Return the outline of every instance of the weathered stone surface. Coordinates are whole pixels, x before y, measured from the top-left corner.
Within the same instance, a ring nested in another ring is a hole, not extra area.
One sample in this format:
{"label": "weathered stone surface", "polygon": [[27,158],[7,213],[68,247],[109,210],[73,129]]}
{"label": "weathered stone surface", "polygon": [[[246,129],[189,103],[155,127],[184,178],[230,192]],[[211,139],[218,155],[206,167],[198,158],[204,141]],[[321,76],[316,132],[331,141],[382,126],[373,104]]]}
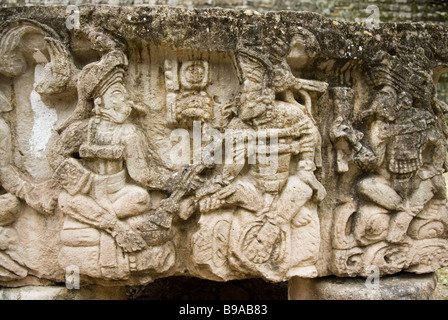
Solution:
{"label": "weathered stone surface", "polygon": [[339,278],[334,276],[315,279],[295,279],[290,281],[288,289],[289,293],[289,298],[295,300],[430,300],[434,298],[433,294],[437,283],[437,278],[436,274],[417,275],[413,274],[400,273],[400,274],[383,277],[375,283],[374,280],[370,280],[366,283],[366,278]]}
{"label": "weathered stone surface", "polygon": [[91,286],[87,286],[77,289],[68,289],[62,286],[25,286],[18,288],[0,288],[0,300],[126,300],[126,291],[124,287],[113,287]]}
{"label": "weathered stone surface", "polygon": [[0,285],[16,286],[40,279],[56,283],[65,282],[68,270],[77,271],[81,284],[142,285],[159,278],[183,275],[218,281],[259,278],[274,282],[334,275],[344,277],[369,276],[371,267],[377,267],[381,276],[400,272],[429,273],[448,264],[446,185],[442,175],[446,169],[447,129],[443,119],[448,106],[437,98],[436,88],[440,75],[448,71],[447,27],[436,25],[408,24],[381,24],[379,28],[369,28],[366,24],[331,21],[313,13],[201,10],[161,7],[80,6],[79,13],[56,7],[3,8],[0,12],[0,97],[1,104],[0,179],[2,186],[0,221]]}
{"label": "weathered stone surface", "polygon": [[297,11],[309,11],[318,13],[333,19],[342,19],[352,21],[361,21],[366,19],[373,15],[377,15],[384,22],[413,22],[446,23],[448,5],[443,1],[411,0],[402,0],[398,1],[388,0],[383,0],[374,2],[366,0],[354,0],[350,1],[342,0],[321,0],[317,1],[303,0],[285,0],[281,1],[271,0],[253,0],[249,1],[245,0],[4,0],[0,5],[4,6],[31,5],[77,5],[88,4],[99,5],[103,4],[129,6],[150,6],[161,5],[182,6],[188,8],[207,8],[216,7],[238,9],[244,10],[249,9],[253,9],[261,12],[272,11],[290,10]]}

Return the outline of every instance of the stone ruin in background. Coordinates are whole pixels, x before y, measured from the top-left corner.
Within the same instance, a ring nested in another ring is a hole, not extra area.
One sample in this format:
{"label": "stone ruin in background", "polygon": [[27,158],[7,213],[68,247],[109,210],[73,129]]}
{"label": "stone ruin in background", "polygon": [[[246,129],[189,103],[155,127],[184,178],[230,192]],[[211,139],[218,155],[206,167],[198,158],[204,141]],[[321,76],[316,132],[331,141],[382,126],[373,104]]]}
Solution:
{"label": "stone ruin in background", "polygon": [[425,275],[448,265],[448,212],[445,179],[448,131],[444,119],[448,106],[437,98],[436,85],[441,74],[448,71],[448,28],[438,25],[406,24],[382,24],[380,28],[368,28],[362,23],[335,22],[312,13],[235,11],[219,9],[197,10],[163,7],[135,7],[81,6],[79,16],[70,16],[64,7],[9,8],[0,10],[0,185],[0,285],[7,288],[34,285],[49,286],[65,282],[69,270],[79,273],[81,285],[119,286],[148,284],[159,278],[184,275],[217,281],[258,278],[276,282],[333,275],[340,277],[368,277],[375,267],[381,276],[407,272]]}

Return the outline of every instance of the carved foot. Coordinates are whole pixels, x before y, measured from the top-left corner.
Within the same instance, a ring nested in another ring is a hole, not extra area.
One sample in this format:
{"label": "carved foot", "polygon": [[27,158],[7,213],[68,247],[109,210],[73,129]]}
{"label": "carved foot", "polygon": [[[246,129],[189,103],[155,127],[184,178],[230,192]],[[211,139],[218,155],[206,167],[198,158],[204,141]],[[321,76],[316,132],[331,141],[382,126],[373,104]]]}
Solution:
{"label": "carved foot", "polygon": [[406,235],[409,225],[413,218],[413,216],[408,213],[404,211],[400,212],[398,212],[395,217],[392,218],[387,237],[387,241],[391,243],[399,243],[403,241]]}

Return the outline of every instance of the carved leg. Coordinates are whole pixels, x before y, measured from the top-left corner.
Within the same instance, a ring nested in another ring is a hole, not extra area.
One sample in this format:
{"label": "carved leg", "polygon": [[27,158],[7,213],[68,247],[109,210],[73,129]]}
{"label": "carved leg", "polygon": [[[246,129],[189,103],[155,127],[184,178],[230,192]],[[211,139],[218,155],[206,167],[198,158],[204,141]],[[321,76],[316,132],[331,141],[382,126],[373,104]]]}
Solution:
{"label": "carved leg", "polygon": [[387,180],[380,176],[370,176],[360,181],[357,186],[359,194],[367,200],[371,201],[389,210],[396,210],[397,208],[403,200],[398,194],[390,185],[390,184]]}
{"label": "carved leg", "polygon": [[318,274],[315,265],[318,259],[320,244],[320,225],[316,206],[311,205],[308,207],[302,207],[296,217],[292,220],[291,229],[291,241],[290,264],[290,268],[287,274],[287,278],[298,276],[304,278],[310,278],[317,277]]}
{"label": "carved leg", "polygon": [[120,219],[126,218],[142,214],[148,209],[150,202],[150,196],[146,190],[140,187],[132,185],[126,185],[124,188],[114,194],[108,195],[116,214]]}
{"label": "carved leg", "polygon": [[59,199],[59,206],[63,212],[74,219],[110,233],[115,239],[120,247],[126,252],[132,252],[140,250],[146,246],[145,242],[138,233],[131,229],[129,225],[121,221],[114,215],[99,206],[95,200],[85,195],[78,195],[72,196],[65,192],[61,192]]}
{"label": "carved leg", "polygon": [[10,227],[0,227],[0,281],[7,281],[19,279],[26,277],[29,271],[24,267],[24,263],[17,249],[18,237],[16,230]]}
{"label": "carved leg", "polygon": [[[312,188],[307,184],[301,180],[299,176],[290,176],[286,185],[280,196],[272,208],[272,211],[281,216],[284,220],[289,221],[295,217],[303,206],[312,198],[313,192]],[[301,219],[298,216],[297,219]]]}
{"label": "carved leg", "polygon": [[401,242],[404,238],[406,234],[410,224],[413,218],[420,213],[428,202],[433,198],[437,191],[437,179],[434,183],[433,179],[430,179],[421,181],[416,191],[414,191],[405,207],[405,210],[399,212],[391,219],[391,223],[387,238],[388,242],[394,243]]}

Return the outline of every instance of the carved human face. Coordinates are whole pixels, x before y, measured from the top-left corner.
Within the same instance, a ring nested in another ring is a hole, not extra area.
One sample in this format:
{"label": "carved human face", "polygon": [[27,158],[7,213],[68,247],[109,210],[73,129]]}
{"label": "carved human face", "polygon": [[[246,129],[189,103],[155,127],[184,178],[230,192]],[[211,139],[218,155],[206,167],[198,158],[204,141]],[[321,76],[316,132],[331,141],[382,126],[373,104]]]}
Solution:
{"label": "carved human face", "polygon": [[99,108],[99,113],[105,118],[113,122],[121,124],[128,118],[132,109],[128,98],[128,92],[122,83],[116,83],[109,87],[106,91],[102,96],[101,102]]}

